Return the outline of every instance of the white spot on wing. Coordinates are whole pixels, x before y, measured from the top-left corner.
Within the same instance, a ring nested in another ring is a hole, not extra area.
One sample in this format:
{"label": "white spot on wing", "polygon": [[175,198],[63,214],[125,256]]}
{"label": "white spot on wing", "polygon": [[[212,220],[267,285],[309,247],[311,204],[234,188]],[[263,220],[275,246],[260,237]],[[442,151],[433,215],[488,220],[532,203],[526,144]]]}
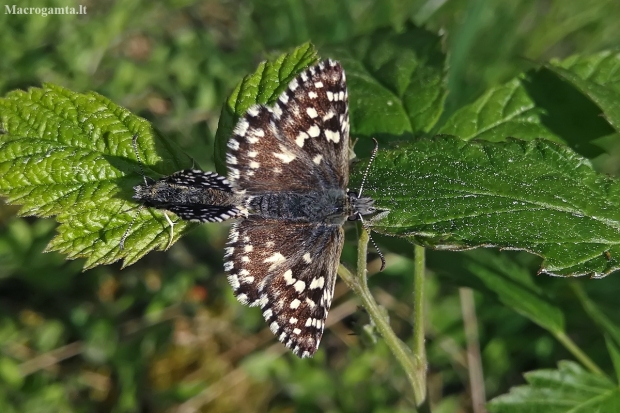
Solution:
{"label": "white spot on wing", "polygon": [[279,329],[279,327],[278,323],[274,321],[270,325],[270,329],[272,332],[272,333],[276,334]]}
{"label": "white spot on wing", "polygon": [[296,157],[292,152],[282,145],[280,145],[280,150],[283,152],[279,153],[274,153],[274,156],[279,159],[283,162],[285,163],[289,163],[296,159]]}
{"label": "white spot on wing", "polygon": [[259,107],[258,105],[254,105],[247,110],[247,114],[253,117],[257,116],[259,113]]}
{"label": "white spot on wing", "polygon": [[334,143],[338,143],[340,140],[340,133],[337,131],[332,131],[328,129],[326,129],[325,132],[326,139],[329,141],[333,141]]}
{"label": "white spot on wing", "polygon": [[280,264],[284,262],[286,260],[284,256],[278,252],[276,252],[271,256],[265,259],[263,262],[267,263],[271,263],[275,266]]}
{"label": "white spot on wing", "polygon": [[318,114],[315,108],[310,107],[306,109],[307,114],[312,118],[316,118],[318,115]]}
{"label": "white spot on wing", "polygon": [[230,138],[227,144],[227,146],[230,148],[234,150],[238,150],[239,148],[239,142],[235,139]]}
{"label": "white spot on wing", "polygon": [[321,88],[323,87],[323,83],[320,81],[316,82],[314,83],[316,84],[314,84],[316,88]]}
{"label": "white spot on wing", "polygon": [[249,123],[246,119],[242,118],[238,121],[238,122],[234,130],[234,133],[242,137],[245,136],[246,133],[249,127]]}
{"label": "white spot on wing", "polygon": [[320,128],[316,125],[314,125],[310,127],[307,132],[310,137],[318,137],[320,134]]}
{"label": "white spot on wing", "polygon": [[[303,259],[306,263],[311,263],[312,261],[311,257],[309,253],[305,253],[307,254],[304,254]],[[320,155],[319,155],[317,156],[322,156]],[[315,163],[317,163],[316,161]]]}
{"label": "white spot on wing", "polygon": [[291,300],[290,307],[292,309],[297,309],[301,303],[300,300],[296,299],[295,298],[292,302]]}
{"label": "white spot on wing", "polygon": [[240,284],[238,278],[236,274],[232,274],[227,277],[230,284],[233,289],[233,290],[237,290],[240,286]]}
{"label": "white spot on wing", "polygon": [[292,272],[289,268],[283,275],[286,282],[286,285],[290,285],[294,283],[297,280],[292,276]]}
{"label": "white spot on wing", "polygon": [[[313,159],[313,163],[316,163],[314,164],[319,165],[321,162],[323,158],[323,156],[319,154],[320,155],[316,155]],[[308,255],[307,253],[306,255]]]}
{"label": "white spot on wing", "polygon": [[301,293],[302,292],[305,290],[306,283],[304,281],[300,280],[298,280],[293,286],[297,292]]}
{"label": "white spot on wing", "polygon": [[301,131],[297,136],[295,140],[296,144],[300,147],[303,147],[305,139],[307,139],[310,137],[305,132]]}
{"label": "white spot on wing", "polygon": [[258,304],[261,308],[268,304],[268,300],[269,302],[267,295],[263,294],[258,301]]}
{"label": "white spot on wing", "polygon": [[258,129],[253,130],[248,134],[247,141],[251,144],[257,143],[260,140],[258,139],[265,136],[265,133],[263,129],[258,128]]}
{"label": "white spot on wing", "polygon": [[290,82],[288,87],[291,91],[295,91],[298,87],[299,86],[296,78]]}
{"label": "white spot on wing", "polygon": [[321,277],[315,278],[312,281],[309,287],[311,289],[316,289],[323,288],[325,279],[324,278],[322,275]]}
{"label": "white spot on wing", "polygon": [[276,103],[273,108],[273,112],[275,116],[276,119],[280,119],[280,118],[282,114],[283,113],[281,108],[280,108],[279,104]]}

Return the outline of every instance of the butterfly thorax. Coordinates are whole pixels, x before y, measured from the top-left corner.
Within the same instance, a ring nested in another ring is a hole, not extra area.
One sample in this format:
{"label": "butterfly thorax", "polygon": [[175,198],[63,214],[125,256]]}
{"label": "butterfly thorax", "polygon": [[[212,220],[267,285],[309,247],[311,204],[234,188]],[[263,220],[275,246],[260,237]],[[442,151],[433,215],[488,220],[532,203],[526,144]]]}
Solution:
{"label": "butterfly thorax", "polygon": [[139,200],[147,206],[159,208],[164,208],[174,205],[213,205],[220,206],[235,205],[236,201],[235,195],[231,192],[216,188],[207,188],[173,184],[163,181],[158,181],[148,185],[138,185],[134,187],[134,199]]}
{"label": "butterfly thorax", "polygon": [[[347,219],[351,220],[356,218],[358,213],[369,214],[368,210],[372,209],[372,198],[357,198],[356,193],[348,193],[341,189],[334,189],[300,192],[274,192],[249,196],[244,204],[251,214],[259,215],[264,218],[328,224],[329,225],[343,225]],[[363,207],[363,212],[358,208]]]}

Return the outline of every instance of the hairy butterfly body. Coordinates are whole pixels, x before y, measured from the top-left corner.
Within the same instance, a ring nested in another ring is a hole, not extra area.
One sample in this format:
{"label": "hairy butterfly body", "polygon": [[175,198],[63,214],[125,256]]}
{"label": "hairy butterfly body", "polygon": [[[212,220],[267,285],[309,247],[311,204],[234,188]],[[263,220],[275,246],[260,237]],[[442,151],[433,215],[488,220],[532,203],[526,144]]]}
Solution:
{"label": "hairy butterfly body", "polygon": [[227,180],[215,173],[198,170],[183,170],[158,180],[135,186],[133,198],[141,202],[144,206],[167,210],[173,212],[182,219],[197,222],[219,222],[229,219],[243,216],[247,213],[244,208],[238,206],[241,201],[239,196],[235,194]]}

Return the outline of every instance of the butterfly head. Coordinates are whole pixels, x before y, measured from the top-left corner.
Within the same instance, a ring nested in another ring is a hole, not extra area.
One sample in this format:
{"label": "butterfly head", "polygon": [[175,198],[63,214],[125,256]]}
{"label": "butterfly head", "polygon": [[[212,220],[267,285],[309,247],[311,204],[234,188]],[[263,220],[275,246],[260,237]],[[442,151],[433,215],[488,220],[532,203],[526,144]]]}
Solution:
{"label": "butterfly head", "polygon": [[348,192],[347,196],[351,207],[351,213],[348,218],[349,221],[359,220],[361,216],[368,215],[372,214],[376,212],[376,208],[374,205],[374,200],[369,197],[359,197],[356,192]]}

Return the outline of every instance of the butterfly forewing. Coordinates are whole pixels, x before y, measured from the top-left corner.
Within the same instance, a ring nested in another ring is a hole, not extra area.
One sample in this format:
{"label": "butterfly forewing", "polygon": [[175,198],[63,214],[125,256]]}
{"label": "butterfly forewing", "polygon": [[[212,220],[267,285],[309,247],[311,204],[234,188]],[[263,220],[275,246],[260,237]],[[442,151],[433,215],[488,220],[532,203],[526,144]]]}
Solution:
{"label": "butterfly forewing", "polygon": [[336,187],[345,188],[348,180],[348,153],[349,129],[346,81],[343,69],[338,62],[327,60],[307,69],[295,78],[281,94],[272,107],[257,105],[250,108],[239,121],[228,143],[227,164],[230,181],[234,188],[251,193],[267,191],[304,191],[321,188]]}
{"label": "butterfly forewing", "polygon": [[269,327],[276,337],[300,357],[307,357],[315,354],[322,336],[328,311],[331,304],[338,265],[344,239],[342,226],[294,223],[251,216],[235,224],[231,230],[230,239],[226,252],[225,268],[229,274],[229,281],[238,300],[251,306],[259,306]]}

